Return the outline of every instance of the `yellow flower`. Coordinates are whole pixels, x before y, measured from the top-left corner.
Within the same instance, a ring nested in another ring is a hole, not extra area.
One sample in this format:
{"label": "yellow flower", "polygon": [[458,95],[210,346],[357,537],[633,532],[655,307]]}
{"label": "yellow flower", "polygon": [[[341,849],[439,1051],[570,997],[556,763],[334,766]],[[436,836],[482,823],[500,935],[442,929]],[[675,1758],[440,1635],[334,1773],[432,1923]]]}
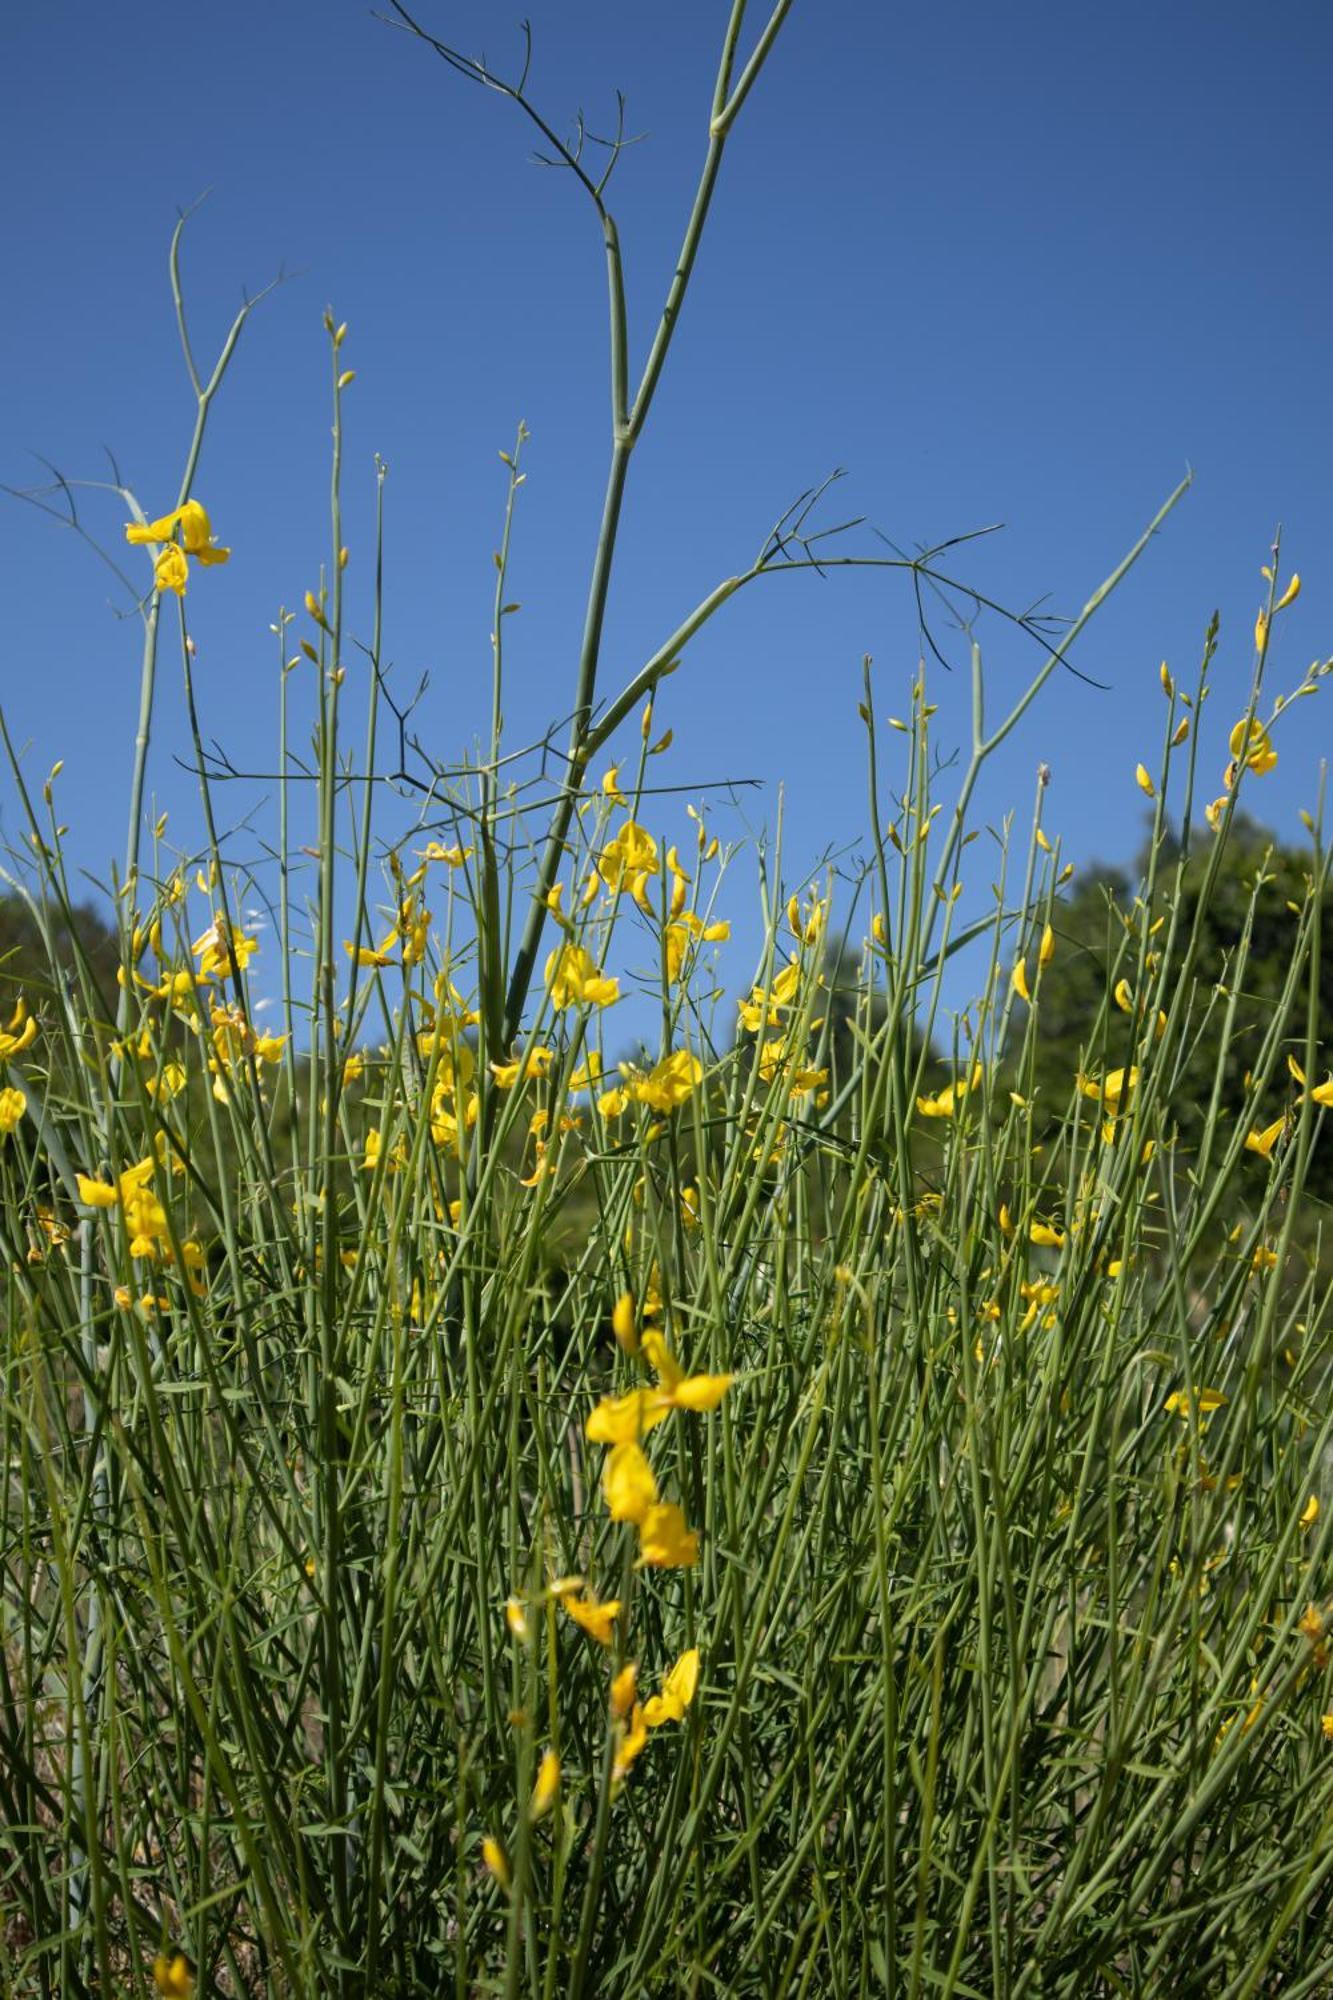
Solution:
{"label": "yellow flower", "polygon": [[957,1080],[932,1097],[918,1097],[916,1101],[918,1113],[926,1117],[952,1117],[964,1097],[981,1082],[984,1074],[982,1065],[975,1063],[969,1078]]}
{"label": "yellow flower", "polygon": [[687,1376],[668,1347],[665,1338],[658,1330],[650,1328],[642,1336],[643,1352],[659,1378],[660,1392],[667,1400],[670,1407],[705,1413],[716,1408],[736,1378],[732,1374]]}
{"label": "yellow flower", "polygon": [[1301,587],[1301,579],[1298,573],[1293,573],[1288,585],[1274,607],[1276,611],[1285,609],[1296,600],[1300,593]]}
{"label": "yellow flower", "polygon": [[1064,1248],[1066,1241],[1066,1234],[1053,1226],[1035,1219],[1029,1226],[1029,1238],[1034,1246],[1058,1249]]}
{"label": "yellow flower", "polygon": [[568,1079],[568,1088],[572,1093],[589,1089],[599,1081],[602,1071],[602,1058],[600,1052],[595,1049],[589,1051],[584,1061],[575,1067]]}
{"label": "yellow flower", "polygon": [[185,555],[178,545],[173,543],[164,548],[157,556],[154,563],[154,588],[159,593],[170,591],[182,597],[185,593],[188,581],[188,565]]}
{"label": "yellow flower", "polygon": [[602,1645],[609,1647],[612,1641],[612,1626],[621,1609],[620,1601],[613,1599],[602,1603],[594,1594],[577,1597],[571,1594],[561,1594],[560,1600],[565,1610],[579,1627]]}
{"label": "yellow flower", "polygon": [[1047,923],[1043,929],[1038,952],[1038,961],[1040,969],[1045,969],[1052,961],[1055,955],[1056,945],[1055,935],[1051,925]]}
{"label": "yellow flower", "polygon": [[178,1062],[169,1062],[164,1065],[160,1077],[146,1078],[145,1083],[146,1093],[156,1101],[164,1103],[174,1100],[185,1086],[187,1078],[184,1067]]}
{"label": "yellow flower", "polygon": [[673,1406],[670,1397],[661,1390],[639,1389],[618,1397],[603,1398],[589,1416],[585,1425],[585,1433],[591,1442],[615,1445],[637,1441],[668,1416]]}
{"label": "yellow flower", "polygon": [[158,1244],[167,1238],[167,1225],[165,1209],[150,1189],[142,1188],[134,1192],[124,1206],[126,1228],[130,1235],[129,1254],[135,1258],[156,1256]]}
{"label": "yellow flower", "polygon": [[615,1748],[612,1771],[612,1782],[617,1786],[623,1781],[646,1744],[648,1733],[641,1706],[634,1702],[628,1726],[622,1721],[617,1723]]}
{"label": "yellow flower", "polygon": [[[362,1170],[374,1173],[379,1164],[382,1150],[382,1136],[379,1128],[371,1127],[366,1134]],[[407,1134],[400,1133],[385,1164],[387,1173],[397,1173],[406,1162],[408,1155]]]}
{"label": "yellow flower", "polygon": [[[1274,769],[1278,760],[1277,753],[1273,750],[1268,730],[1255,718],[1238,722],[1230,732],[1229,747],[1235,767],[1254,770],[1256,775],[1266,775]],[[1231,780],[1229,775],[1227,782],[1229,788]]]}
{"label": "yellow flower", "polygon": [[166,1213],[148,1184],[152,1179],[157,1162],[151,1155],[122,1173],[114,1186],[81,1174],[77,1175],[79,1199],[85,1206],[108,1209],[119,1205],[123,1212],[126,1227],[130,1235],[130,1254],[134,1257],[155,1256],[157,1244],[167,1237]]}
{"label": "yellow flower", "polygon": [[27,1098],[22,1090],[12,1087],[0,1088],[0,1136],[9,1136],[15,1131],[27,1108]]}
{"label": "yellow flower", "polygon": [[1311,1493],[1301,1514],[1299,1524],[1302,1529],[1307,1529],[1315,1524],[1319,1517],[1321,1509],[1321,1503],[1317,1495]]}
{"label": "yellow flower", "polygon": [[180,510],[179,517],[182,544],[187,554],[206,566],[224,563],[230,558],[230,549],[217,546],[206,511],[199,502],[190,498]]}
{"label": "yellow flower", "polygon": [[659,1112],[670,1112],[687,1101],[703,1078],[702,1063],[687,1049],[680,1049],[658,1062],[650,1072],[631,1077],[629,1087],[633,1098]]}
{"label": "yellow flower", "polygon": [[640,1527],[640,1563],[657,1568],[693,1567],[698,1561],[698,1535],[687,1528],[682,1510],[674,1503],[660,1503],[648,1509]]}
{"label": "yellow flower", "polygon": [[0,1062],[7,1061],[30,1046],[36,1038],[38,1030],[35,1018],[29,1014],[25,1003],[21,998],[17,1003],[5,1030],[0,1032]]}
{"label": "yellow flower", "polygon": [[629,1101],[629,1092],[618,1085],[601,1094],[597,1101],[598,1114],[604,1119],[609,1120],[620,1117],[627,1108]]}
{"label": "yellow flower", "polygon": [[215,974],[235,974],[244,970],[258,949],[257,940],[232,927],[222,913],[215,913],[211,927],[191,945],[191,952],[200,960],[199,977],[208,978]]}
{"label": "yellow flower", "polygon": [[644,1704],[644,1720],[649,1730],[670,1722],[681,1721],[696,1692],[700,1663],[698,1648],[691,1648],[680,1656],[664,1680],[660,1695],[650,1697]]}
{"label": "yellow flower", "polygon": [[506,1624],[512,1637],[520,1643],[528,1641],[530,1629],[522,1603],[518,1598],[511,1596],[506,1600],[505,1611]]}
{"label": "yellow flower", "polygon": [[1139,1069],[1135,1067],[1119,1068],[1109,1072],[1101,1079],[1085,1077],[1081,1073],[1077,1078],[1078,1089],[1088,1098],[1105,1102],[1114,1111],[1118,1110],[1124,1096],[1136,1089],[1139,1079]]}
{"label": "yellow flower", "polygon": [[609,1704],[612,1717],[617,1720],[621,1720],[630,1713],[635,1704],[638,1674],[637,1664],[632,1662],[626,1664],[613,1678],[610,1689]]}
{"label": "yellow flower", "polygon": [[508,1063],[492,1062],[490,1066],[497,1088],[504,1090],[512,1089],[519,1081],[530,1076],[540,1078],[548,1076],[554,1052],[546,1045],[533,1045],[519,1057]]}
{"label": "yellow flower", "polygon": [[184,1955],[178,1952],[170,1957],[158,1953],[153,1962],[153,1979],[155,1988],[160,1995],[170,1996],[170,2000],[190,2000],[195,1991],[195,1977],[189,1962]]}
{"label": "yellow flower", "polygon": [[605,977],[597,968],[589,954],[581,947],[571,943],[559,945],[549,956],[545,968],[545,979],[554,1009],[561,1010],[576,1004],[607,1007],[619,998],[618,979]]}
{"label": "yellow flower", "polygon": [[508,1890],[510,1882],[510,1874],[508,1862],[502,1846],[491,1835],[485,1835],[481,1844],[483,1862],[488,1871],[503,1890]]}
{"label": "yellow flower", "polygon": [[76,1176],[79,1200],[85,1206],[96,1208],[112,1208],[118,1204],[119,1196],[116,1188],[106,1183],[91,1178],[80,1173]]}
{"label": "yellow flower", "polygon": [[[155,560],[154,585],[159,591],[169,589],[183,596],[188,578],[187,555],[192,556],[203,566],[227,562],[231,551],[216,545],[207,513],[200,503],[192,499],[172,513],[148,524],[130,523],[125,527],[126,541],[136,545],[164,545]],[[180,542],[172,539],[178,526],[180,531]]]}
{"label": "yellow flower", "polygon": [[672,922],[667,925],[664,936],[667,983],[674,985],[679,983],[685,962],[695,935],[688,921],[688,912],[685,920]]}
{"label": "yellow flower", "polygon": [[452,868],[460,868],[471,855],[474,849],[455,845],[447,847],[436,841],[430,841],[425,849],[416,851],[419,857],[429,862],[440,862]]}
{"label": "yellow flower", "polygon": [[389,933],[378,948],[367,946],[355,947],[351,941],[344,940],[343,949],[359,968],[384,968],[392,962],[391,953],[399,942],[397,929]]}
{"label": "yellow flower", "polygon": [[1283,1131],[1287,1122],[1285,1112],[1265,1128],[1248,1132],[1244,1141],[1244,1148],[1257,1154],[1266,1159],[1270,1159],[1276,1143]]}
{"label": "yellow flower", "polygon": [[792,960],[773,980],[768,988],[754,987],[749,1000],[738,1003],[740,1024],[747,1032],[757,1032],[764,1026],[778,1025],[778,1010],[790,1006],[794,1001],[800,981],[800,961]]}
{"label": "yellow flower", "polygon": [[[1014,965],[1011,977],[1011,991],[1026,1002],[1031,1004],[1031,994],[1029,989],[1025,959],[1020,958]],[[918,1100],[920,1105],[924,1100]]]}
{"label": "yellow flower", "polygon": [[650,1509],[659,1502],[657,1483],[648,1460],[637,1442],[628,1441],[616,1445],[609,1453],[603,1473],[603,1494],[612,1520],[641,1524]]}
{"label": "yellow flower", "polygon": [[201,1244],[196,1239],[187,1239],[181,1243],[181,1260],[189,1287],[196,1297],[206,1297],[207,1287],[202,1274],[206,1272],[207,1259]]}
{"label": "yellow flower", "polygon": [[660,865],[656,843],[642,826],[630,818],[597,858],[597,869],[602,879],[613,892],[621,892],[636,877],[658,874]]}
{"label": "yellow flower", "polygon": [[529,1808],[531,1819],[538,1820],[550,1811],[558,1794],[561,1770],[559,1755],[549,1747],[542,1756]]}
{"label": "yellow flower", "polygon": [[626,1292],[618,1297],[612,1313],[612,1329],[617,1342],[626,1353],[633,1354],[638,1351],[639,1340],[635,1316],[633,1294]]}
{"label": "yellow flower", "polygon": [[1179,1390],[1172,1392],[1165,1401],[1164,1408],[1168,1413],[1187,1418],[1193,1413],[1197,1402],[1198,1414],[1206,1416],[1226,1404],[1228,1399],[1223,1393],[1214,1389],[1203,1388],[1194,1399],[1189,1391]]}
{"label": "yellow flower", "polygon": [[1145,766],[1141,762],[1136,765],[1135,776],[1136,782],[1141,791],[1150,799],[1155,799],[1156,791],[1154,783]]}

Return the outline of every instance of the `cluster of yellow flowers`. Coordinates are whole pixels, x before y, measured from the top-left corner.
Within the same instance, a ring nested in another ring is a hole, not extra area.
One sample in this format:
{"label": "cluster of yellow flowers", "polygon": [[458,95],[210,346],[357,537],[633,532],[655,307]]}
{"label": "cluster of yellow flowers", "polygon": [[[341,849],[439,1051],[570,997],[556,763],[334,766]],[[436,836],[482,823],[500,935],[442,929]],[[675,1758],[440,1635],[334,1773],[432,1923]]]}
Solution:
{"label": "cluster of yellow flowers", "polygon": [[654,1383],[617,1396],[604,1397],[590,1414],[585,1427],[589,1441],[611,1447],[603,1472],[602,1491],[612,1519],[633,1524],[638,1529],[640,1566],[661,1567],[692,1567],[698,1558],[698,1535],[688,1528],[679,1504],[661,1501],[656,1478],[642,1446],[642,1439],[676,1410],[707,1412],[716,1409],[735,1378],[731,1375],[685,1374],[659,1328],[647,1327],[640,1336],[639,1351],[656,1378]]}
{"label": "cluster of yellow flowers", "polygon": [[[128,1255],[133,1259],[169,1265],[177,1263],[166,1208],[158,1190],[163,1174],[183,1175],[186,1170],[182,1160],[170,1152],[166,1134],[160,1132],[156,1151],[122,1171],[113,1183],[79,1172],[76,1177],[79,1202],[89,1209],[118,1211],[128,1240]],[[192,1235],[180,1241],[180,1261],[188,1285],[196,1296],[204,1296],[206,1259],[202,1244]],[[128,1304],[128,1296],[117,1301]]]}
{"label": "cluster of yellow flowers", "polygon": [[[611,1785],[614,1794],[647,1744],[649,1731],[683,1720],[699,1686],[700,1656],[698,1648],[690,1648],[680,1656],[663,1680],[660,1692],[641,1702],[638,1696],[638,1666],[630,1661],[612,1677],[608,1705],[613,1737]],[[542,1754],[527,1810],[529,1824],[541,1821],[556,1807],[560,1792],[562,1765],[559,1753],[549,1745]],[[484,1866],[503,1892],[511,1890],[511,1870],[503,1844],[489,1832],[481,1838],[481,1853]],[[522,1605],[511,1598],[505,1609],[512,1636],[526,1643],[531,1633]],[[550,1587],[549,1595],[569,1606],[580,1580],[560,1577]]]}
{"label": "cluster of yellow flowers", "polygon": [[[257,940],[232,924],[223,912],[214,910],[208,927],[190,946],[197,968],[177,964],[164,940],[160,915],[145,929],[136,928],[132,945],[136,966],[128,975],[122,966],[118,975],[122,986],[134,985],[150,998],[164,1003],[172,1015],[194,1035],[205,1032],[198,997],[218,979],[238,982],[259,949]],[[237,1001],[227,1002],[209,992],[208,1040],[212,1051],[207,1060],[215,1098],[224,1105],[231,1099],[227,1079],[245,1062],[274,1066],[281,1060],[287,1036],[257,1032],[247,1010]],[[179,1094],[187,1082],[185,1068],[173,1059],[145,1081],[145,1089],[159,1102],[167,1102]],[[156,1061],[155,1024],[150,1017],[141,1023],[136,1034],[118,1046],[121,1054],[145,1062]],[[145,948],[150,948],[158,961],[158,978],[147,978],[136,968]],[[163,901],[168,906],[181,900],[186,890],[182,877],[168,885]],[[207,892],[209,883],[201,874],[198,885]]]}
{"label": "cluster of yellow flowers", "polygon": [[[20,996],[4,1031],[0,1029],[0,1066],[31,1046],[37,1035],[37,1023]],[[17,1128],[27,1109],[26,1093],[15,1085],[0,1089],[0,1139],[9,1137]]]}
{"label": "cluster of yellow flowers", "polygon": [[132,522],[125,526],[126,541],[132,544],[156,547],[159,551],[154,560],[154,589],[160,593],[169,590],[182,597],[188,585],[188,557],[193,557],[202,567],[225,563],[230,558],[231,550],[217,546],[207,512],[198,501],[188,498],[184,504],[165,516],[150,522]]}
{"label": "cluster of yellow flowers", "polygon": [[[1270,1159],[1277,1143],[1285,1131],[1295,1128],[1294,1107],[1290,1107],[1263,1129],[1251,1129],[1246,1135],[1244,1143],[1246,1149],[1265,1159]],[[1287,1061],[1290,1074],[1312,1103],[1326,1108],[1333,1107],[1333,1075],[1328,1076],[1323,1083],[1310,1087],[1304,1072],[1293,1056],[1288,1054]]]}
{"label": "cluster of yellow flowers", "polygon": [[[631,1297],[623,1295],[612,1316],[622,1348],[645,1357],[655,1381],[625,1395],[604,1397],[586,1420],[589,1441],[610,1446],[603,1469],[602,1492],[612,1520],[633,1525],[639,1533],[638,1568],[692,1567],[698,1560],[698,1534],[689,1529],[679,1504],[663,1500],[641,1440],[676,1409],[697,1412],[715,1410],[734,1381],[733,1375],[687,1374],[672,1354],[660,1329],[650,1326],[638,1335]],[[640,1698],[638,1662],[629,1659],[613,1673],[608,1697],[612,1792],[619,1790],[656,1729],[682,1721],[697,1692],[700,1670],[700,1650],[692,1645],[677,1658],[655,1694]],[[598,1645],[611,1649],[623,1607],[620,1598],[602,1599],[582,1576],[562,1576],[553,1580],[542,1594]],[[543,1753],[528,1810],[531,1819],[539,1818],[554,1805],[560,1781],[560,1756],[552,1746]],[[522,1645],[532,1642],[531,1604],[511,1595],[504,1609],[510,1635]],[[482,1840],[482,1861],[502,1889],[510,1888],[509,1864],[502,1844],[488,1833]]]}
{"label": "cluster of yellow flowers", "polygon": [[394,963],[395,951],[406,970],[422,963],[426,955],[431,915],[419,893],[433,861],[454,870],[465,866],[474,850],[456,845],[448,848],[433,840],[417,853],[422,865],[405,876],[397,854],[391,853],[388,860],[397,895],[397,916],[392,928],[381,939],[379,945],[365,945],[344,939],[343,950],[360,968],[383,969]]}

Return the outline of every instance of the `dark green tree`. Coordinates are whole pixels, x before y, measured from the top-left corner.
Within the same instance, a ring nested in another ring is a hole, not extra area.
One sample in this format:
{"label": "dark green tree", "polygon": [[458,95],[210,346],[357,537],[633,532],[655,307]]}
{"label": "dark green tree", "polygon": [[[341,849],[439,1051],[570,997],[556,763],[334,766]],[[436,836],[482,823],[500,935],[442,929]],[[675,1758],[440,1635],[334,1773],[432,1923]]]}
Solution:
{"label": "dark green tree", "polygon": [[[1192,1017],[1198,1026],[1186,1070],[1171,1106],[1186,1151],[1197,1138],[1220,1070],[1222,1118],[1246,1116],[1246,1078],[1278,1006],[1291,962],[1297,922],[1292,906],[1302,906],[1315,863],[1311,849],[1286,845],[1253,821],[1237,818],[1232,827],[1211,894],[1201,912],[1201,892],[1210,857],[1207,834],[1181,867],[1178,847],[1159,851],[1153,919],[1168,916],[1172,898],[1179,898],[1182,941],[1198,922],[1199,942],[1193,970]],[[1112,1007],[1106,1049],[1088,1046],[1099,1009],[1114,979],[1128,921],[1139,921],[1133,904],[1148,870],[1145,854],[1131,871],[1100,867],[1085,875],[1054,915],[1057,954],[1041,979],[1034,1083],[1053,1124],[1064,1112],[1076,1072],[1124,1060],[1114,1045],[1115,1025],[1125,1017]],[[1317,1082],[1333,1061],[1333,908],[1325,907],[1319,941],[1317,1018],[1330,1032]],[[1333,1200],[1333,1121],[1326,1116],[1312,1155],[1306,1193],[1324,1203]],[[1298,1061],[1304,1053],[1310,975],[1308,968],[1298,987],[1285,1030],[1287,1045]],[[1284,1066],[1266,1108],[1274,1118],[1294,1093]],[[1236,995],[1234,1032],[1224,1049],[1224,997]]]}
{"label": "dark green tree", "polygon": [[90,903],[74,906],[68,912],[49,904],[40,919],[22,897],[11,894],[0,897],[0,1015],[7,1019],[21,996],[33,1012],[45,1012],[56,997],[54,983],[57,976],[77,981],[81,973],[90,983],[104,1019],[114,1019],[119,954],[116,933],[108,917]]}

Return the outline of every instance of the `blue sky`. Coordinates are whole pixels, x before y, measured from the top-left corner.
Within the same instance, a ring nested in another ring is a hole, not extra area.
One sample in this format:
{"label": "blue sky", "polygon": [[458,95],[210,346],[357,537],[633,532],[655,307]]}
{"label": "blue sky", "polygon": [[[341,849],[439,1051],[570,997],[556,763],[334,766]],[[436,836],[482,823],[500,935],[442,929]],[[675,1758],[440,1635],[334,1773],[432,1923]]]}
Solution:
{"label": "blue sky", "polygon": [[[836,465],[849,470],[835,502],[910,546],[1001,520],[1007,531],[959,559],[980,585],[1008,602],[1076,610],[1191,464],[1196,486],[1076,655],[1105,693],[1058,675],[986,779],[980,816],[1027,815],[1037,762],[1051,765],[1048,820],[1076,864],[1128,858],[1144,832],[1133,766],[1160,746],[1159,659],[1190,675],[1210,612],[1223,616],[1217,700],[1204,726],[1209,770],[1247,690],[1261,566],[1276,523],[1306,588],[1279,628],[1274,687],[1332,648],[1329,326],[1333,325],[1333,187],[1325,153],[1333,16],[1320,0],[1074,9],[1037,0],[1003,10],[972,0],[907,11],[857,0],[799,0],[735,133],[687,310],[632,478],[602,683],[613,692],[714,583],[746,562],[789,500]],[[0,479],[40,479],[35,450],[72,475],[105,477],[105,444],[151,514],[173,499],[192,417],[164,275],[176,209],[212,189],[187,236],[186,273],[196,345],[209,351],[240,295],[284,268],[293,275],[253,318],[216,413],[196,487],[235,556],[190,592],[204,724],[242,765],[271,766],[277,693],[271,620],[315,579],[327,548],[327,303],[348,322],[347,532],[355,584],[368,580],[374,452],[389,462],[386,650],[405,687],[431,673],[418,724],[443,759],[472,741],[488,717],[491,568],[504,492],[498,454],[523,417],[532,433],[514,557],[509,724],[525,738],[567,707],[606,462],[605,309],[599,231],[569,179],[534,167],[521,118],[349,0],[262,0],[161,14],[56,0],[6,22],[3,148],[7,311],[0,318]],[[859,662],[874,655],[880,715],[901,711],[920,648],[911,596],[899,578],[867,575],[761,583],[717,619],[664,691],[658,717],[677,732],[665,782],[757,777],[743,821],[771,828],[785,786],[787,857],[797,873],[864,825]],[[108,609],[108,573],[69,535],[6,501],[0,543],[8,643],[2,702],[37,780],[58,755],[73,858],[95,875],[120,851],[138,681],[136,629]],[[579,107],[605,130],[621,87],[635,133],[612,190],[628,262],[632,352],[642,360],[701,161],[723,6],[535,0],[533,93],[563,130]],[[1329,741],[1324,698],[1293,715],[1255,809],[1294,836]],[[183,837],[195,826],[178,681],[168,659],[150,781]],[[505,8],[420,0],[435,31],[507,67],[519,44]],[[1025,641],[983,626],[997,707],[1032,659]],[[963,740],[966,674],[931,671],[943,747]],[[122,510],[89,494],[88,524],[118,543]],[[0,835],[19,836],[6,781]],[[656,823],[670,833],[684,809],[665,800]]]}

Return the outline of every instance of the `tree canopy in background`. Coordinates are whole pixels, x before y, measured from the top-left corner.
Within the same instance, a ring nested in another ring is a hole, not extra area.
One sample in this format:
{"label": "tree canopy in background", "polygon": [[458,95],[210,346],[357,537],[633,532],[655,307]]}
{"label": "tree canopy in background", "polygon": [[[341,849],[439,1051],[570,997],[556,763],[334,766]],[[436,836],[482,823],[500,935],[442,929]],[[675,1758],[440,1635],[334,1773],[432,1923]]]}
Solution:
{"label": "tree canopy in background", "polygon": [[[1209,856],[1208,844],[1196,845],[1179,876],[1179,923],[1186,936],[1197,922],[1201,932],[1195,968],[1199,1044],[1187,1068],[1189,1088],[1177,1093],[1172,1106],[1187,1155],[1200,1132],[1209,1106],[1196,1095],[1200,1079],[1218,1077],[1223,1120],[1253,1116],[1245,1079],[1280,997],[1290,964],[1297,919],[1290,906],[1303,901],[1314,858],[1309,850],[1282,844],[1254,821],[1238,817],[1231,829],[1217,884],[1200,917],[1200,891]],[[1035,1082],[1052,1122],[1064,1113],[1074,1075],[1122,1060],[1111,1043],[1105,1051],[1088,1047],[1088,1032],[1112,980],[1138,883],[1146,876],[1146,856],[1127,870],[1104,866],[1084,875],[1053,916],[1059,949],[1041,978]],[[1333,1022],[1333,911],[1325,910],[1317,960],[1319,985],[1317,1022]],[[1323,1204],[1333,1199],[1333,1140],[1325,1130],[1313,1150],[1305,1193]],[[1296,1062],[1303,1061],[1309,977],[1299,987],[1287,1044]],[[1159,902],[1165,916],[1175,889],[1178,847],[1168,846],[1158,860]],[[1234,995],[1237,1031],[1222,1058],[1224,1015]],[[1283,1103],[1275,1086],[1267,1115],[1277,1117]],[[1262,1104],[1254,1124],[1266,1123]]]}

